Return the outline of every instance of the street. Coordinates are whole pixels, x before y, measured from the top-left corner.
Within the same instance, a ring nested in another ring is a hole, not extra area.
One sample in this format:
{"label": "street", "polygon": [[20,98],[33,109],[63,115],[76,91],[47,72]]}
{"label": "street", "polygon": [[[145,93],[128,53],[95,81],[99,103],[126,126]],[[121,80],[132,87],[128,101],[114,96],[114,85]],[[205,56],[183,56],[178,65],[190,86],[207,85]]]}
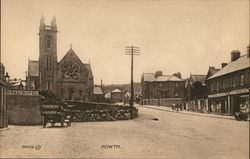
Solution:
{"label": "street", "polygon": [[[84,122],[74,123],[69,127],[52,127],[44,128],[41,126],[19,126],[9,125],[9,129],[1,132],[0,153],[1,157],[32,158],[46,157],[55,158],[160,158],[183,159],[187,158],[198,159],[249,159],[249,122],[189,115],[139,107],[139,117],[133,120],[129,120],[109,122]],[[158,120],[153,120],[153,118],[158,118]]]}

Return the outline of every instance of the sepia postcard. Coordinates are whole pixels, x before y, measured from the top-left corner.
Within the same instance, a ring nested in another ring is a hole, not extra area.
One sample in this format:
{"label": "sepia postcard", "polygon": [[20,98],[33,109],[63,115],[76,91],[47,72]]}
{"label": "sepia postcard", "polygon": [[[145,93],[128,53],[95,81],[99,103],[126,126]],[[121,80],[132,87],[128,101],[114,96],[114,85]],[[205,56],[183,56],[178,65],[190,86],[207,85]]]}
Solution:
{"label": "sepia postcard", "polygon": [[249,159],[249,122],[250,118],[249,105],[250,83],[250,0],[245,0],[1,0],[1,37],[0,72],[0,158],[36,158],[131,159],[137,158],[144,159]]}

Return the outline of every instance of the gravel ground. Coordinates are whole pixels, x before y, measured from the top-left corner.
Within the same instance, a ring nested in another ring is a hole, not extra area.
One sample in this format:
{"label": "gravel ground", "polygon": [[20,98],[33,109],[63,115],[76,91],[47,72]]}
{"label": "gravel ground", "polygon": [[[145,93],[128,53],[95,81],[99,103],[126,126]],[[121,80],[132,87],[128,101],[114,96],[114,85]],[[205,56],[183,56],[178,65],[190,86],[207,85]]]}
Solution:
{"label": "gravel ground", "polygon": [[[69,127],[54,127],[42,128],[42,126],[15,126],[11,125],[8,130],[0,132],[0,157],[17,158],[48,158],[46,157],[55,158],[146,158],[195,159],[249,159],[249,122],[231,120],[198,116],[187,115],[183,114],[145,108],[140,107],[139,110],[139,117],[133,120],[129,120],[108,122],[84,122],[74,123]],[[152,120],[154,118],[158,119]]]}

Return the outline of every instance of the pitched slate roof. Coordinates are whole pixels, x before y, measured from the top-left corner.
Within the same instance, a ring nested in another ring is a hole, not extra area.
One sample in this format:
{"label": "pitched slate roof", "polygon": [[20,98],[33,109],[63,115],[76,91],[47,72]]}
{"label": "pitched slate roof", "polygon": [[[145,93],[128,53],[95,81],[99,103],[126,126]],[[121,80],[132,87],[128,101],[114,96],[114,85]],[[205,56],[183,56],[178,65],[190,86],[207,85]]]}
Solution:
{"label": "pitched slate roof", "polygon": [[104,93],[102,88],[98,86],[95,86],[93,92],[93,94],[100,94],[98,95],[103,94],[104,94]]}
{"label": "pitched slate roof", "polygon": [[183,81],[183,80],[175,76],[171,75],[164,75],[156,77],[154,81]]}
{"label": "pitched slate roof", "polygon": [[144,73],[142,76],[143,79],[144,77],[144,81],[148,82],[159,81],[185,81],[173,75],[162,75],[157,77],[156,78],[154,73]]}
{"label": "pitched slate roof", "polygon": [[148,81],[149,82],[154,81],[155,77],[155,74],[153,73],[144,73],[143,75],[144,81]]}
{"label": "pitched slate roof", "polygon": [[30,61],[29,59],[28,66],[28,76],[39,76],[39,61]]}
{"label": "pitched slate roof", "polygon": [[250,59],[245,55],[242,56],[238,59],[237,60],[230,63],[219,71],[217,72],[212,76],[208,78],[208,80],[211,79],[227,74],[240,70],[248,68],[250,68]]}
{"label": "pitched slate roof", "polygon": [[72,48],[71,47],[60,61],[59,63],[60,63],[69,57],[73,57],[81,63],[83,64],[79,57],[78,57]]}

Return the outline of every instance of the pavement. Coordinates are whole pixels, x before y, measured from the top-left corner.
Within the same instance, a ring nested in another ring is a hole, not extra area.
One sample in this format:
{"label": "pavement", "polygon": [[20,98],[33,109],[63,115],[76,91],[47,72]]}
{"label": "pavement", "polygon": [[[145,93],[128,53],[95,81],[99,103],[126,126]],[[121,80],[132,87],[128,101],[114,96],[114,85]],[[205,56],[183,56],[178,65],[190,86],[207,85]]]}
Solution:
{"label": "pavement", "polygon": [[0,132],[3,131],[10,129],[7,127],[4,128],[0,128]]}
{"label": "pavement", "polygon": [[172,108],[171,107],[163,106],[147,105],[138,105],[139,107],[143,107],[153,109],[159,110],[172,112],[177,113],[182,113],[188,115],[193,115],[207,117],[217,118],[228,119],[235,120],[234,116],[228,115],[223,115],[217,114],[205,113],[207,112],[203,113],[197,112],[184,110],[180,111],[172,110]]}
{"label": "pavement", "polygon": [[168,111],[164,111],[156,109],[151,109],[143,107],[139,107],[139,117],[133,120],[98,122],[73,122],[71,126],[61,128],[59,123],[56,127],[50,127],[44,128],[41,126],[23,126],[9,125],[9,130],[0,132],[0,157],[3,158],[144,158],[142,159],[150,158],[154,159],[158,158],[167,159],[235,159],[249,159],[249,122],[232,120],[224,120],[220,118],[212,118],[194,115],[187,115],[183,113],[175,113]]}

